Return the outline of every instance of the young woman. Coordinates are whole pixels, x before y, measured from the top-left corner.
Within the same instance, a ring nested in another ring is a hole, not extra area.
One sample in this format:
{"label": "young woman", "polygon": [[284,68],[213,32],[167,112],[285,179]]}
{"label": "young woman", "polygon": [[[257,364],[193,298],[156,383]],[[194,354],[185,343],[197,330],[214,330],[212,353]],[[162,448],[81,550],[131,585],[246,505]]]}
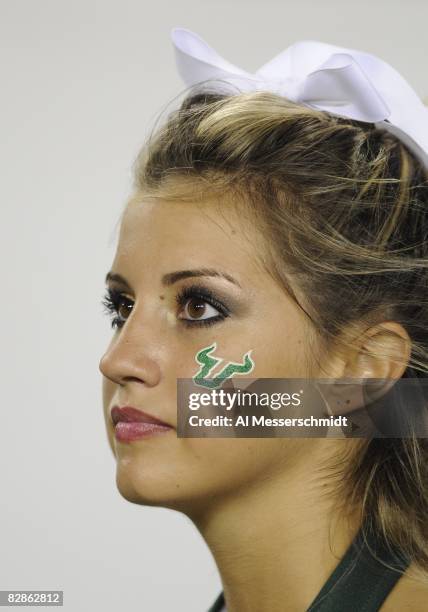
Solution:
{"label": "young woman", "polygon": [[[427,438],[177,438],[176,380],[194,377],[196,352],[215,342],[223,359],[236,362],[251,348],[255,366],[251,378],[425,378],[428,370],[428,175],[423,163],[395,136],[370,123],[342,118],[265,90],[227,94],[200,87],[193,90],[145,145],[135,167],[135,189],[124,211],[116,254],[107,279],[106,305],[111,314],[115,333],[100,363],[107,434],[117,462],[117,485],[124,498],[136,504],[169,507],[188,515],[215,556],[224,589],[210,610],[231,612],[334,611],[425,611],[428,607],[428,449]],[[133,422],[145,420],[143,434]]]}

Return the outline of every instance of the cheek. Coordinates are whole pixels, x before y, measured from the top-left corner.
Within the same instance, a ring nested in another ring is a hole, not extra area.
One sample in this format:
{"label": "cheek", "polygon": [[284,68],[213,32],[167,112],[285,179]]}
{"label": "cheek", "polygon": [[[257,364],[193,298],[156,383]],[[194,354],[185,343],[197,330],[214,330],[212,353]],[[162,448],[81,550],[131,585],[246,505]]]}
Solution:
{"label": "cheek", "polygon": [[250,376],[254,378],[304,378],[309,374],[310,368],[309,358],[310,352],[306,344],[307,340],[299,336],[288,331],[285,331],[268,338],[256,345],[252,353],[255,363],[255,367]]}
{"label": "cheek", "polygon": [[217,348],[210,353],[210,358],[217,358],[221,360],[218,365],[213,368],[209,377],[216,377],[229,361],[243,363],[245,354],[250,351],[251,359],[254,363],[254,369],[248,374],[242,374],[242,376],[252,378],[263,378],[276,377],[280,378],[295,377],[305,377],[309,370],[308,357],[310,353],[309,349],[305,344],[306,340],[295,333],[288,330],[276,333],[255,333],[248,332],[243,335],[225,337],[219,334],[208,341],[202,341],[198,344],[188,348],[184,354],[183,347],[176,353],[170,352],[171,362],[167,370],[176,378],[193,378],[201,369],[201,363],[195,359],[199,351],[217,342]]}

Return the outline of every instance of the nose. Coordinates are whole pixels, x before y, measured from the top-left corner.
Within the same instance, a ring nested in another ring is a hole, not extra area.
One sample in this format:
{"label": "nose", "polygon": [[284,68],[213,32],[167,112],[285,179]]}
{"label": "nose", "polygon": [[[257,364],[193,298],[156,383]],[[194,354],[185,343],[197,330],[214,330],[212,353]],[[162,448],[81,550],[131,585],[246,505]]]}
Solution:
{"label": "nose", "polygon": [[161,378],[161,373],[159,349],[161,344],[153,326],[149,326],[135,316],[131,316],[120,330],[117,330],[106,351],[100,359],[99,368],[102,374],[111,381],[122,386],[131,381],[141,382],[150,387],[157,385]]}

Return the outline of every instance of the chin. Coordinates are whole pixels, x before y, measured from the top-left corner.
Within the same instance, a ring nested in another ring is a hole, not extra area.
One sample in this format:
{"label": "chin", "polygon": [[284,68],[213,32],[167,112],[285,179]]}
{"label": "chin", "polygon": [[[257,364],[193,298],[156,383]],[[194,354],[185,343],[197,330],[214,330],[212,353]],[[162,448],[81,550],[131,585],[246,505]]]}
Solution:
{"label": "chin", "polygon": [[117,488],[121,496],[128,502],[140,505],[150,505],[147,500],[143,499],[140,493],[134,488],[130,482],[126,482],[120,478],[116,479]]}
{"label": "chin", "polygon": [[130,503],[145,506],[159,507],[177,511],[191,517],[212,505],[213,495],[203,490],[195,490],[195,483],[183,483],[171,473],[166,477],[164,472],[153,473],[149,475],[129,464],[121,465],[119,460],[117,467],[116,478],[116,486],[121,496]]}
{"label": "chin", "polygon": [[144,482],[142,477],[135,479],[128,474],[122,474],[119,469],[116,475],[116,485],[119,492],[123,498],[132,503],[141,505],[154,506],[163,506],[170,495],[166,495],[163,487],[155,483]]}
{"label": "chin", "polygon": [[165,470],[160,469],[156,471],[156,468],[149,470],[136,462],[132,462],[127,459],[118,459],[116,475],[116,485],[119,492],[123,498],[132,503],[143,505],[175,508],[180,505],[179,496],[180,498],[181,487],[174,477],[174,474],[170,473],[166,475]]}

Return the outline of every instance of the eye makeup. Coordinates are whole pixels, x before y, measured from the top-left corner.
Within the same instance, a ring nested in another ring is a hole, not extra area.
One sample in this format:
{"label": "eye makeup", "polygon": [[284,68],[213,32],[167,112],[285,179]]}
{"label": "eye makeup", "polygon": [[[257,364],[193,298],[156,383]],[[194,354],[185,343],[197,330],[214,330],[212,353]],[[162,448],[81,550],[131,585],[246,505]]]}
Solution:
{"label": "eye makeup", "polygon": [[104,312],[111,317],[111,328],[121,328],[126,321],[121,314],[121,308],[126,310],[130,313],[134,302],[120,291],[112,287],[108,287],[101,303],[104,308]]}
{"label": "eye makeup", "polygon": [[180,307],[184,308],[189,301],[194,300],[207,303],[214,308],[219,311],[219,314],[205,319],[193,319],[195,320],[180,318],[180,319],[184,324],[189,326],[198,325],[203,325],[208,326],[223,320],[229,316],[230,316],[230,310],[227,305],[218,299],[210,289],[199,284],[192,284],[192,285],[182,288],[176,296],[176,302]]}
{"label": "eye makeup", "polygon": [[[208,304],[219,312],[217,315],[202,319],[189,319],[178,317],[181,322],[188,327],[199,326],[209,326],[222,321],[231,315],[231,309],[223,298],[218,298],[212,290],[201,284],[197,283],[182,288],[177,294],[175,300],[176,304],[182,309],[192,300]],[[120,329],[125,323],[133,307],[134,301],[117,289],[113,287],[108,287],[102,302],[106,313],[111,317],[111,327]]]}

